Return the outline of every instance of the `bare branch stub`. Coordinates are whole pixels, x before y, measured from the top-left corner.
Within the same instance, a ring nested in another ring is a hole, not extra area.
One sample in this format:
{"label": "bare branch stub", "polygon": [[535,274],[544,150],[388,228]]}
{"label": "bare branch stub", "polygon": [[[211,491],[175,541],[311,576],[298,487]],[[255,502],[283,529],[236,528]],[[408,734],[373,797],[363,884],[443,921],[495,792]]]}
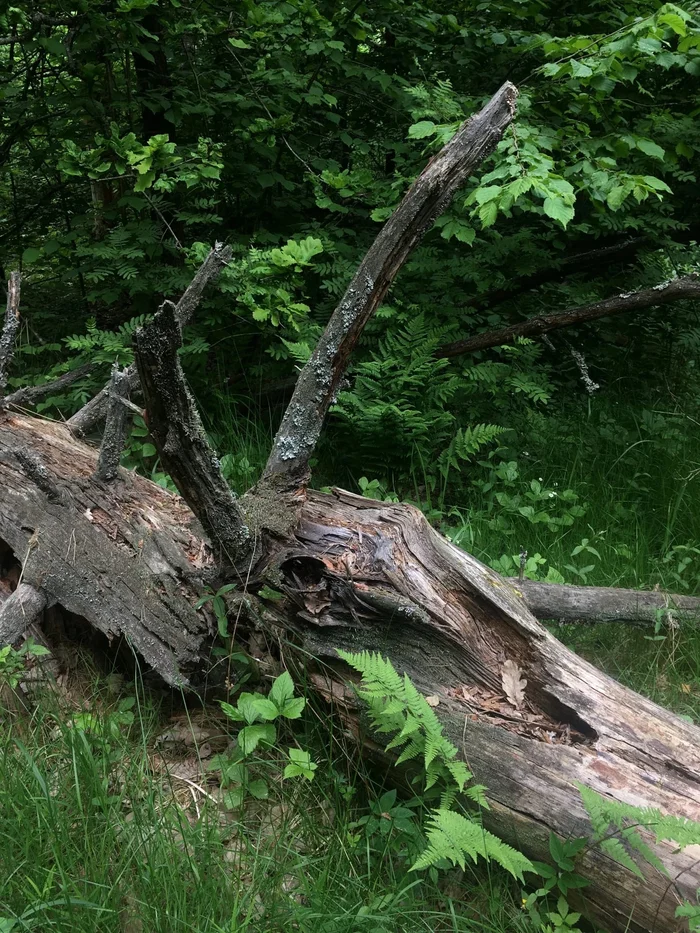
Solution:
{"label": "bare branch stub", "polygon": [[[176,317],[182,327],[188,324],[201,299],[206,286],[215,280],[232,258],[232,248],[217,242],[210,251],[176,306]],[[83,437],[96,427],[106,416],[109,397],[109,383],[102,390],[67,421],[67,425],[76,437]],[[139,386],[139,378],[136,365],[132,364],[126,369],[127,381],[124,385],[124,390],[133,393]]]}
{"label": "bare branch stub", "polygon": [[20,583],[17,588],[4,602],[0,602],[0,648],[14,644],[40,615],[47,606],[47,596],[40,590],[25,583]]}
{"label": "bare branch stub", "polygon": [[545,315],[540,315],[507,327],[478,334],[472,337],[445,345],[436,351],[437,357],[448,358],[514,342],[519,337],[539,336],[555,330],[622,313],[631,313],[682,300],[700,298],[700,275],[689,274],[640,291],[620,294],[596,303]]}
{"label": "bare branch stub", "polygon": [[353,350],[367,322],[381,302],[406,259],[438,216],[446,209],[456,191],[496,146],[515,113],[517,89],[507,81],[481,111],[466,122],[452,139],[429,163],[411,187],[368,251],[333,314],[309,361],[303,369],[277,435],[263,475],[263,482],[291,490],[308,482],[308,460],[315,448],[328,410],[339,389]]}
{"label": "bare branch stub", "polygon": [[20,284],[21,280],[20,273],[16,271],[10,275],[8,283],[6,311],[2,330],[0,334],[0,398],[4,393],[7,383],[10,366],[14,355],[16,337],[19,330],[20,320]]}
{"label": "bare branch stub", "polygon": [[129,381],[127,369],[121,370],[115,362],[112,372],[106,418],[104,431],[100,447],[95,477],[104,482],[113,482],[118,475],[121,456],[124,448],[127,420],[127,409],[122,400],[128,400],[129,392]]}
{"label": "bare branch stub", "polygon": [[252,546],[251,536],[239,504],[221,472],[220,464],[206,437],[194,400],[187,385],[177,352],[183,342],[175,305],[166,301],[151,321],[136,332],[134,340],[136,363],[145,400],[149,427],[164,468],[193,512],[200,521],[223,560],[233,565],[249,553]]}

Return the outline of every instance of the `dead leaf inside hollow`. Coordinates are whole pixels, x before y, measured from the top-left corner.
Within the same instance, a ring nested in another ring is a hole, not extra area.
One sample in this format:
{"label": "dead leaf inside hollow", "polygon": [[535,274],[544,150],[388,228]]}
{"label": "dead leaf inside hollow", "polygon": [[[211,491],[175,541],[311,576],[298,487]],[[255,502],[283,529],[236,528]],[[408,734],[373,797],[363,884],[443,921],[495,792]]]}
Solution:
{"label": "dead leaf inside hollow", "polygon": [[501,680],[504,693],[509,703],[517,709],[519,709],[523,703],[525,698],[525,688],[527,684],[527,680],[522,676],[522,672],[517,663],[511,660],[507,660],[503,665],[501,671]]}

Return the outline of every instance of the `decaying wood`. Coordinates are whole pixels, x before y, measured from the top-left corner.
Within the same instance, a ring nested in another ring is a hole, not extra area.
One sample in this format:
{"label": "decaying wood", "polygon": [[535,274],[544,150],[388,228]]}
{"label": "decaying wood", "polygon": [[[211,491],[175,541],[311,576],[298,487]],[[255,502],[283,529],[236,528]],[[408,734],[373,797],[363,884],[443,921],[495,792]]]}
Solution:
{"label": "decaying wood", "polygon": [[[181,326],[187,326],[201,299],[207,285],[215,281],[225,266],[231,261],[232,249],[217,242],[210,251],[176,306],[176,315]],[[110,387],[108,383],[100,392],[66,422],[76,437],[83,437],[87,435],[106,418]],[[137,367],[133,364],[127,368],[127,380],[123,385],[123,390],[131,394],[139,387]]]}
{"label": "decaying wood", "polygon": [[134,346],[137,367],[148,414],[150,432],[158,449],[163,467],[169,474],[185,500],[199,518],[221,557],[231,566],[250,553],[251,535],[235,496],[223,476],[218,458],[208,441],[194,401],[186,383],[178,355],[182,343],[181,328],[174,305],[166,301],[151,322],[136,332]]}
{"label": "decaying wood", "polygon": [[448,206],[454,194],[475,169],[494,149],[515,114],[517,89],[507,81],[482,110],[467,121],[448,144],[433,158],[406,194],[397,209],[382,229],[357,270],[310,359],[302,371],[276,437],[265,470],[263,480],[273,480],[292,488],[308,482],[308,462],[316,446],[327,413],[339,389],[355,346],[367,322],[381,302],[407,257],[436,219]]}
{"label": "decaying wood", "polygon": [[[437,535],[418,510],[336,491],[331,496],[309,491],[296,530],[284,541],[270,542],[254,566],[247,568],[251,600],[258,603],[257,622],[326,664],[307,662],[312,683],[342,709],[349,728],[360,735],[358,712],[345,684],[348,673],[337,657],[337,648],[381,651],[425,692],[440,698],[437,713],[478,781],[486,784],[492,808],[486,817],[488,826],[535,858],[547,859],[549,830],[566,837],[590,833],[576,781],[617,799],[700,820],[700,730],[616,683],[560,644],[531,614],[514,586]],[[173,684],[202,683],[207,675],[213,631],[210,618],[193,608],[213,559],[210,545],[182,499],[123,469],[118,483],[106,487],[93,479],[96,453],[72,437],[65,426],[7,413],[0,420],[0,536],[24,564],[23,579],[112,638],[125,635],[135,650]],[[674,920],[675,888],[651,872],[644,883],[599,851],[590,850],[579,870],[592,881],[586,892],[588,912],[607,930],[646,933],[682,929]],[[684,896],[700,885],[700,853],[661,846],[661,855]],[[52,499],[26,472],[12,451],[32,448],[62,495]],[[503,664],[514,661],[527,681],[523,709],[511,708],[501,691]],[[267,583],[284,596],[266,603],[259,592]]]}
{"label": "decaying wood", "polygon": [[47,599],[45,594],[40,590],[25,583],[20,583],[11,595],[5,600],[0,602],[0,647],[14,644],[21,638],[23,634],[40,615],[47,606]]}
{"label": "decaying wood", "polygon": [[117,478],[122,453],[124,449],[127,425],[127,409],[124,402],[128,401],[129,391],[129,380],[127,368],[123,372],[116,362],[112,371],[104,432],[102,438],[96,471],[96,478],[104,482],[111,482]]}
{"label": "decaying wood", "polygon": [[448,358],[514,342],[519,337],[539,336],[562,328],[574,326],[604,317],[624,313],[637,312],[681,300],[700,298],[700,276],[694,273],[667,281],[651,288],[629,293],[623,293],[593,304],[550,314],[536,316],[510,326],[480,334],[442,346],[435,355]]}
{"label": "decaying wood", "polygon": [[15,342],[20,322],[20,272],[12,272],[8,282],[6,311],[2,329],[0,333],[0,398],[4,395],[9,373],[9,369],[14,355]]}
{"label": "decaying wood", "polygon": [[[374,501],[336,489],[331,496],[306,490],[308,460],[357,338],[409,252],[475,166],[494,146],[513,115],[516,92],[508,83],[426,168],[368,253],[300,380],[275,442],[263,481],[238,502],[225,485],[178,361],[183,316],[168,302],[136,336],[136,359],[154,442],[183,499],[120,467],[116,481],[107,485],[95,477],[97,454],[74,436],[94,417],[95,408],[68,427],[0,409],[0,553],[11,549],[26,585],[112,639],[123,640],[170,684],[196,689],[206,685],[214,667],[209,657],[217,633],[206,607],[195,609],[204,587],[236,582],[240,600],[236,638],[261,627],[273,638],[284,638],[286,658],[304,659],[312,685],[339,709],[349,731],[387,767],[392,754],[362,735],[361,716],[337,649],[380,651],[438,703],[437,714],[478,782],[487,785],[491,808],[484,815],[487,826],[535,859],[548,859],[550,831],[567,838],[590,835],[591,828],[579,796],[579,783],[615,799],[700,820],[700,730],[620,685],[565,648],[533,617],[519,589],[441,537],[415,507]],[[591,882],[585,893],[588,914],[612,933],[669,933],[683,927],[674,918],[676,895],[692,897],[700,882],[700,852],[656,846],[675,884],[650,871],[644,882],[596,848],[586,851],[578,868]]]}
{"label": "decaying wood", "polygon": [[675,626],[686,621],[694,622],[700,619],[700,598],[660,592],[607,587],[561,585],[528,580],[509,579],[509,583],[522,595],[530,610],[538,619],[556,621],[562,623],[595,623],[622,622],[640,625],[647,627],[658,622],[665,626]]}
{"label": "decaying wood", "polygon": [[94,480],[97,452],[75,441],[65,426],[9,413],[0,414],[0,540],[7,544],[23,566],[23,580],[77,616],[83,617],[110,641],[123,635],[141,656],[171,684],[186,685],[203,669],[200,651],[206,650],[206,621],[192,608],[195,595],[204,589],[206,568],[211,564],[198,525],[181,499],[130,472],[120,469],[120,482],[107,486]]}
{"label": "decaying wood", "polygon": [[572,276],[591,270],[598,276],[611,266],[634,261],[640,251],[646,247],[654,248],[653,238],[646,236],[633,236],[611,237],[608,243],[595,249],[563,256],[548,264],[546,268],[517,277],[502,288],[494,289],[471,299],[462,306],[465,311],[483,311],[513,300],[523,293],[536,289],[547,283],[564,280]]}

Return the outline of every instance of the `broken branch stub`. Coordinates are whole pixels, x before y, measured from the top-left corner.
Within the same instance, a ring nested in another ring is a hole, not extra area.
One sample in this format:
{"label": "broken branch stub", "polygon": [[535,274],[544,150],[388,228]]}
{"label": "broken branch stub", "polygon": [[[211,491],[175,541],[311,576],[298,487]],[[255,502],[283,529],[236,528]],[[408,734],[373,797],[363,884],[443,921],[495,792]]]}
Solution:
{"label": "broken branch stub", "polygon": [[[217,242],[211,250],[195,274],[190,284],[177,304],[175,314],[181,326],[187,325],[197,307],[207,285],[215,280],[232,258],[232,248]],[[83,437],[96,427],[106,417],[110,390],[108,383],[101,391],[69,419],[66,423],[75,437]],[[136,365],[132,363],[126,370],[127,381],[123,385],[123,391],[131,394],[139,387],[139,377]]]}
{"label": "broken branch stub", "polygon": [[100,447],[95,477],[104,482],[111,482],[118,476],[120,461],[124,446],[127,423],[127,409],[123,401],[128,401],[129,391],[129,379],[127,369],[120,370],[118,363],[115,363],[112,372],[105,427]]}
{"label": "broken branch stub", "polygon": [[480,112],[466,121],[454,137],[429,163],[410,188],[369,249],[332,316],[310,359],[302,371],[276,437],[263,476],[263,481],[277,480],[282,487],[305,485],[308,479],[308,462],[316,446],[327,412],[339,389],[353,350],[366,324],[385,296],[395,277],[413,249],[447,207],[455,193],[477,167],[495,148],[514,115],[518,90],[507,81]]}
{"label": "broken branch stub", "polygon": [[18,641],[29,627],[40,615],[47,606],[47,598],[43,591],[25,583],[20,583],[17,588],[4,602],[0,602],[0,648],[13,644]]}
{"label": "broken branch stub", "polygon": [[625,623],[647,626],[660,622],[672,626],[687,622],[697,623],[700,618],[700,598],[654,591],[645,591],[612,587],[577,586],[566,584],[555,584],[510,577],[508,581],[523,599],[532,613],[539,619],[563,623]]}
{"label": "broken branch stub", "polygon": [[20,304],[20,284],[21,280],[20,273],[16,271],[11,273],[8,283],[7,296],[7,304],[3,327],[0,333],[0,396],[2,396],[7,385],[9,369],[14,355],[15,344],[20,322],[19,308]]}
{"label": "broken branch stub", "polygon": [[219,462],[206,437],[197,408],[186,382],[177,353],[182,344],[181,329],[176,316],[177,310],[171,302],[165,302],[150,322],[137,330],[134,339],[135,359],[145,400],[149,428],[165,471],[169,474],[183,497],[205,529],[218,556],[233,565],[249,553],[251,546],[251,536],[236,498],[222,475]]}

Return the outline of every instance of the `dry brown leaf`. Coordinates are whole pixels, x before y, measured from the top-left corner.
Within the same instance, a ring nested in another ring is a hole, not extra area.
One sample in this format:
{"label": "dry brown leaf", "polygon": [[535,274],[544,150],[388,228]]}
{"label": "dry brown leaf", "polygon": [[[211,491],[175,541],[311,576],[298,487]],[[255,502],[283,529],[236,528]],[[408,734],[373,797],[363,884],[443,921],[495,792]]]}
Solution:
{"label": "dry brown leaf", "polygon": [[522,671],[516,663],[511,660],[507,660],[503,665],[501,671],[501,680],[504,693],[509,703],[516,708],[519,709],[525,698],[525,688],[527,684],[527,680],[522,677]]}

